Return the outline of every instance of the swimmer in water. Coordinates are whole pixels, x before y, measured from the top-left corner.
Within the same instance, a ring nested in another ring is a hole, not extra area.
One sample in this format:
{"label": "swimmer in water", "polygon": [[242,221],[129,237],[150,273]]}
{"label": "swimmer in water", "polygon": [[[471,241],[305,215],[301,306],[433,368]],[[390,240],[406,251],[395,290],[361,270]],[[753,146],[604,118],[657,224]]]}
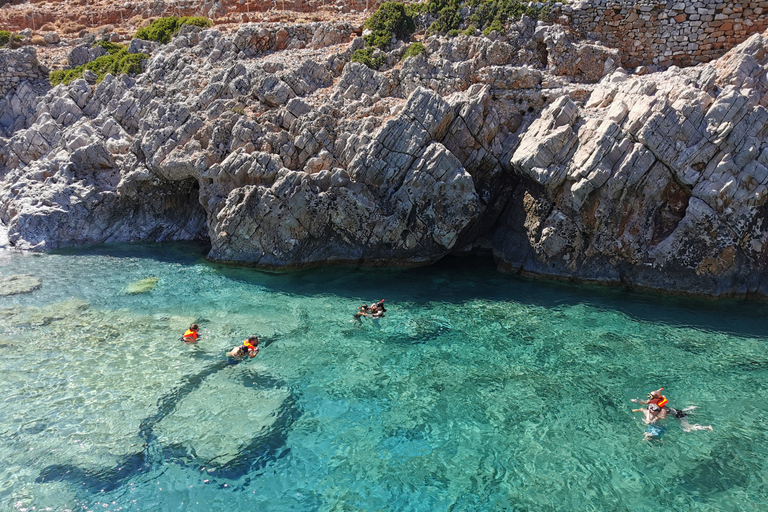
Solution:
{"label": "swimmer in water", "polygon": [[633,412],[644,411],[644,421],[649,424],[649,428],[645,433],[646,440],[658,437],[664,432],[665,428],[653,424],[659,419],[664,419],[669,414],[673,414],[680,422],[680,426],[684,432],[690,432],[700,430],[714,430],[711,425],[690,424],[687,414],[696,409],[696,406],[691,406],[684,409],[676,409],[668,406],[668,401],[662,393],[663,387],[648,394],[648,400],[644,401],[634,399],[630,400],[637,403],[647,404],[647,407],[639,409],[633,409]]}
{"label": "swimmer in water", "polygon": [[199,337],[199,324],[194,323],[186,330],[181,339],[186,343],[196,343]]}
{"label": "swimmer in water", "polygon": [[371,307],[371,314],[372,318],[380,318],[386,316],[383,314],[387,311],[384,306],[384,298],[378,302],[373,304]]}
{"label": "swimmer in water", "polygon": [[357,312],[353,315],[355,320],[360,321],[361,321],[361,317],[365,316],[367,317],[371,316],[371,313],[368,304],[364,304],[359,307],[358,308]]}
{"label": "swimmer in water", "polygon": [[636,403],[647,404],[647,406],[639,409],[634,409],[633,412],[637,412],[642,411],[644,414],[644,421],[649,424],[653,423],[658,419],[664,419],[670,411],[670,407],[667,407],[668,399],[661,393],[664,388],[660,388],[657,390],[653,391],[648,394],[648,400],[644,401],[642,400],[632,399],[631,401]]}
{"label": "swimmer in water", "polygon": [[715,431],[711,425],[690,424],[688,418],[688,414],[697,408],[696,406],[689,406],[684,409],[680,410],[676,409],[671,409],[671,411],[680,422],[680,425],[683,431],[688,432],[700,430],[704,430]]}
{"label": "swimmer in water", "polygon": [[243,344],[233,348],[227,355],[229,357],[240,360],[244,359],[246,357],[253,358],[259,353],[259,340],[257,336],[251,335],[247,340],[243,341]]}

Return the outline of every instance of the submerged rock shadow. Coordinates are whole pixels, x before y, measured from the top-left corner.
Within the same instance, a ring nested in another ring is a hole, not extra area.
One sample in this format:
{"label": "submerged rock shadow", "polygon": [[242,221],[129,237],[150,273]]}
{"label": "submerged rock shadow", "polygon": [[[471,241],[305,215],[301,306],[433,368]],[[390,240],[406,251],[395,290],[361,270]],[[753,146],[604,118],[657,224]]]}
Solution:
{"label": "submerged rock shadow", "polygon": [[[85,468],[72,464],[54,464],[42,469],[35,483],[58,481],[72,483],[79,493],[92,494],[117,491],[126,483],[142,474],[147,474],[161,466],[171,464],[197,469],[207,468],[211,478],[215,477],[233,481],[259,470],[287,455],[290,451],[286,448],[287,436],[292,424],[301,416],[302,412],[298,405],[298,397],[292,389],[275,412],[276,420],[260,432],[255,432],[250,441],[233,457],[218,465],[215,457],[209,459],[197,457],[194,451],[173,445],[163,445],[155,432],[156,427],[167,417],[179,408],[180,404],[207,379],[218,372],[231,367],[226,359],[210,365],[200,372],[183,380],[181,384],[158,399],[157,411],[143,419],[139,425],[139,436],[145,443],[142,451],[126,455],[114,468]],[[243,377],[243,387],[259,389],[286,389],[285,383],[271,376],[248,370]]]}

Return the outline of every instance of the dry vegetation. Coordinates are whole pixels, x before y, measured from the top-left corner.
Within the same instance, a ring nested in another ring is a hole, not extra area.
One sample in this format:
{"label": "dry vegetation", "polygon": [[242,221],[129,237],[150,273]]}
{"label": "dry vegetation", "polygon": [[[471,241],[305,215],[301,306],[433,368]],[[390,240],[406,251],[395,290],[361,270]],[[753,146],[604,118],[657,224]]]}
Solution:
{"label": "dry vegetation", "polygon": [[[217,29],[226,32],[235,30],[243,22],[283,22],[290,23],[347,20],[362,25],[366,17],[365,13],[345,14],[325,9],[318,2],[319,10],[312,12],[299,12],[274,9],[275,0],[219,0],[224,8],[214,13],[203,11],[202,6],[206,4],[210,7],[211,2],[197,1],[201,9],[179,9],[176,2],[157,2],[153,0],[135,0],[129,3],[122,3],[111,0],[29,0],[21,2],[17,0],[0,7],[0,30],[16,32],[29,28],[32,32],[31,44],[37,45],[38,60],[44,65],[52,69],[63,67],[74,40],[92,34],[100,38],[123,43],[131,39],[138,29],[146,27],[155,19],[165,16],[202,16],[212,18]],[[49,32],[56,32],[62,40],[59,44],[48,45],[42,37]],[[377,2],[370,1],[371,9]],[[305,8],[310,2],[302,2]]]}

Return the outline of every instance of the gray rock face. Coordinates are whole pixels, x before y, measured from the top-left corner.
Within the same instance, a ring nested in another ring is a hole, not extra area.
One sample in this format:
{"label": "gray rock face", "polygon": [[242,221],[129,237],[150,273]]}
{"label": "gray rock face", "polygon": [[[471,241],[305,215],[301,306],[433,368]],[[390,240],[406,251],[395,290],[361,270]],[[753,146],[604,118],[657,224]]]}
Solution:
{"label": "gray rock face", "polygon": [[183,29],[168,45],[153,47],[143,75],[106,78],[98,84],[80,79],[42,93],[22,81],[0,100],[0,220],[7,228],[9,245],[29,249],[130,240],[209,239],[212,259],[281,269],[336,261],[372,265],[422,265],[452,253],[494,253],[501,270],[712,295],[768,293],[765,284],[768,176],[768,84],[762,79],[768,70],[768,36],[758,34],[713,64],[638,76],[615,68],[616,52],[593,43],[574,41],[560,29],[538,25],[525,17],[505,34],[486,37],[427,38],[426,53],[399,63],[406,45],[394,45],[381,72],[349,60],[362,43],[354,27],[344,24],[244,25],[232,36],[197,28]]}
{"label": "gray rock face", "polygon": [[[128,47],[128,53],[135,54],[140,53],[151,54],[155,49],[159,47],[159,43],[152,41],[148,41],[140,39],[132,39]],[[184,25],[182,28],[190,26],[188,25]]]}
{"label": "gray rock face", "polygon": [[495,249],[504,266],[529,272],[598,281],[626,282],[645,287],[706,294],[766,294],[764,248],[768,235],[764,222],[768,160],[766,84],[756,84],[753,73],[767,65],[764,36],[756,36],[714,65],[679,70],[675,68],[649,77],[629,77],[620,70],[602,80],[583,107],[564,97],[551,104],[529,128],[510,161],[515,170],[537,186],[518,190],[503,223],[516,228],[497,235]]}
{"label": "gray rock face", "polygon": [[69,53],[67,57],[68,66],[73,67],[80,66],[108,53],[102,46],[93,46],[85,44],[74,47]]}

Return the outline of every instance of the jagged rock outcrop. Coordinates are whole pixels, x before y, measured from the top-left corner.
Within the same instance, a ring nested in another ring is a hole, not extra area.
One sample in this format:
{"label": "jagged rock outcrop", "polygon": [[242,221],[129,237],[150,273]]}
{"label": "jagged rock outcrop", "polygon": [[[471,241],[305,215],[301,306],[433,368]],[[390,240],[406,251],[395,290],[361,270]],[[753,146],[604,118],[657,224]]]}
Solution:
{"label": "jagged rock outcrop", "polygon": [[186,239],[210,239],[212,259],[281,269],[336,261],[375,265],[420,265],[453,253],[493,253],[502,270],[695,293],[768,295],[763,277],[766,272],[766,192],[768,186],[767,35],[756,35],[715,63],[639,76],[617,68],[617,52],[524,18],[500,37],[431,37],[423,42],[428,53],[400,61],[405,45],[394,45],[383,72],[349,61],[354,50],[362,47],[359,28],[347,23],[247,24],[231,35],[187,26],[168,44],[153,49],[144,73],[134,78],[109,76],[97,85],[80,79],[41,94],[22,84],[0,101],[0,119],[4,119],[0,142],[0,221],[7,226],[9,243],[19,248],[47,248],[108,241]]}
{"label": "jagged rock outcrop", "polygon": [[645,77],[630,77],[620,70],[604,78],[582,107],[565,97],[555,100],[527,130],[510,163],[534,187],[519,186],[502,222],[510,229],[497,231],[495,249],[504,266],[539,274],[598,281],[623,282],[646,287],[705,294],[754,293],[765,295],[766,247],[768,228],[765,223],[768,176],[768,84],[765,80],[767,36],[758,34],[714,64],[684,69],[675,68]]}

